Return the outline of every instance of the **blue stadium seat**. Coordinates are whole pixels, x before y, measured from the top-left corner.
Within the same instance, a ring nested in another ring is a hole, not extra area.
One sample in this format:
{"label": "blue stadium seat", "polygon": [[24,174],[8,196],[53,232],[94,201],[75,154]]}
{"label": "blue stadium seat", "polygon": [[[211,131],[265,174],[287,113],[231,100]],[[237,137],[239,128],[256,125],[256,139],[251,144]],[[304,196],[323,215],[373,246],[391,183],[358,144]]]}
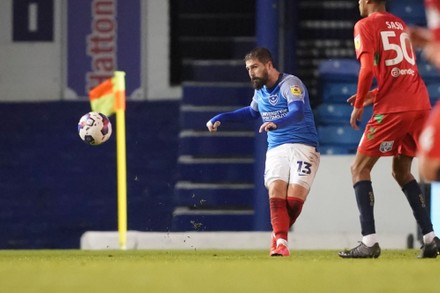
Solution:
{"label": "blue stadium seat", "polygon": [[426,26],[426,16],[423,1],[417,0],[388,0],[388,12],[392,13],[401,18],[409,25],[413,25]]}
{"label": "blue stadium seat", "polygon": [[344,126],[340,126],[332,125],[330,126],[318,126],[318,132],[319,136],[320,144],[324,145],[345,146],[343,145],[350,146],[357,145],[362,135],[362,130],[357,131],[352,129],[350,125]]}
{"label": "blue stadium seat", "polygon": [[357,147],[363,132],[362,130],[356,131],[351,128],[351,126],[340,126],[333,125],[329,126],[318,126],[318,132],[320,143],[320,147],[319,149],[322,154],[336,155],[347,154],[352,154],[356,153]]}
{"label": "blue stadium seat", "polygon": [[319,93],[323,102],[330,102],[345,103],[347,98],[356,93],[359,68],[359,64],[357,60],[353,59],[331,59],[321,62],[318,68],[319,84]]}
{"label": "blue stadium seat", "polygon": [[439,82],[440,80],[440,71],[437,69],[431,64],[425,61],[419,59],[418,64],[418,69],[420,74],[423,79],[427,84]]}
{"label": "blue stadium seat", "polygon": [[318,70],[319,78],[324,82],[330,81],[349,82],[357,82],[358,74],[360,66],[357,60],[353,59],[329,59],[331,60],[326,60],[320,63]]}
{"label": "blue stadium seat", "polygon": [[[334,124],[343,125],[348,125],[352,111],[353,107],[348,104],[328,103],[323,103],[316,108],[315,113],[315,118],[318,125],[336,125]],[[362,117],[361,125],[365,125],[370,118],[372,114],[372,106],[367,106],[369,107],[364,107],[364,113]]]}
{"label": "blue stadium seat", "polygon": [[352,95],[356,93],[357,89],[357,82],[346,82],[333,81],[329,82],[322,82],[321,93],[322,101],[324,102],[345,103],[348,98]]}
{"label": "blue stadium seat", "polygon": [[431,83],[427,85],[427,88],[429,93],[431,104],[432,105],[434,105],[440,98],[440,79],[438,83]]}
{"label": "blue stadium seat", "polygon": [[333,145],[321,145],[319,149],[321,155],[342,155],[355,154],[357,149],[357,145],[343,145],[345,146],[337,145],[339,146]]}
{"label": "blue stadium seat", "polygon": [[416,61],[417,63],[421,61],[424,61],[425,60],[423,56],[423,50],[420,48],[413,48],[414,52],[416,56]]}

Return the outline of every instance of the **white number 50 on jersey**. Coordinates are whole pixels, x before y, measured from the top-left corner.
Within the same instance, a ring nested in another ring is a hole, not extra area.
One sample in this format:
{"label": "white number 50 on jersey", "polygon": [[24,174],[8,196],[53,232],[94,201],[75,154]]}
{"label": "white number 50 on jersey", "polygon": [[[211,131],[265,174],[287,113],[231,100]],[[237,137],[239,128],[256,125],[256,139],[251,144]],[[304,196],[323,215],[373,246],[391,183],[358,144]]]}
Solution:
{"label": "white number 50 on jersey", "polygon": [[[409,35],[406,33],[402,33],[400,36],[400,44],[390,43],[390,37],[396,37],[396,33],[393,31],[381,31],[381,35],[383,46],[385,51],[390,50],[395,51],[397,56],[394,58],[385,60],[385,66],[392,66],[397,64],[403,61],[403,58],[412,65],[416,64],[415,63],[415,59],[413,50],[410,41]],[[410,47],[408,49],[407,43]]]}

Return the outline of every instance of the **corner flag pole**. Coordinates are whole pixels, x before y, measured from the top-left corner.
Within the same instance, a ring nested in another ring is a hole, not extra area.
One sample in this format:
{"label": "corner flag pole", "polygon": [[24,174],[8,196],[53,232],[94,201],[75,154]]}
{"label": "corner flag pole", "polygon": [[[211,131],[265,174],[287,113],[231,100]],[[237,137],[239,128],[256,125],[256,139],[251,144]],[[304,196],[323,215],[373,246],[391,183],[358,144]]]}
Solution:
{"label": "corner flag pole", "polygon": [[125,72],[120,71],[116,71],[114,75],[115,99],[116,125],[117,158],[117,179],[118,187],[117,185],[118,197],[118,221],[119,243],[120,249],[125,250],[127,247],[126,243],[127,241],[127,189],[126,154],[125,115],[126,104],[125,91]]}

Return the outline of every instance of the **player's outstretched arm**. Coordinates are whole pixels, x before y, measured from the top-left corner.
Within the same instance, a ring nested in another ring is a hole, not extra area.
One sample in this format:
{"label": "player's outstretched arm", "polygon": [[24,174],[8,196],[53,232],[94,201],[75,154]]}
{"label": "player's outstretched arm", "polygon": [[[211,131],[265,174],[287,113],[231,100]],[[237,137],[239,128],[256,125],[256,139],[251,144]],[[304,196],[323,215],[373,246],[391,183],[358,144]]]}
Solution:
{"label": "player's outstretched arm", "polygon": [[219,114],[209,120],[206,124],[207,127],[210,132],[215,132],[220,125],[224,122],[239,122],[243,121],[256,119],[260,117],[260,114],[249,106],[241,108],[231,112],[227,112]]}

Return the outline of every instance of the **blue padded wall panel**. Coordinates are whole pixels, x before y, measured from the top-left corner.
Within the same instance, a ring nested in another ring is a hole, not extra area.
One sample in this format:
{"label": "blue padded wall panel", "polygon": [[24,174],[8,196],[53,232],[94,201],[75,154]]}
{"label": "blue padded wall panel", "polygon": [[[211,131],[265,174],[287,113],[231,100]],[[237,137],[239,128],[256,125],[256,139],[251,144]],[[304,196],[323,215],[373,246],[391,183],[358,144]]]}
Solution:
{"label": "blue padded wall panel", "polygon": [[176,187],[176,206],[185,206],[195,208],[223,208],[227,207],[244,208],[250,208],[254,206],[253,185],[249,184],[239,188],[230,184],[218,185],[214,184],[213,187],[205,186],[195,186],[191,188],[185,188],[181,185]]}
{"label": "blue padded wall panel", "polygon": [[182,103],[188,105],[200,105],[207,106],[205,105],[216,106],[245,106],[250,105],[253,95],[253,90],[248,83],[242,84],[233,84],[227,83],[223,85],[218,83],[183,83],[183,92]]}
{"label": "blue padded wall panel", "polygon": [[[77,133],[77,124],[80,117],[90,110],[90,104],[86,102],[43,102],[39,103],[0,103],[0,144],[2,148],[0,155],[0,204],[3,210],[0,216],[3,228],[0,238],[0,249],[18,249],[79,248],[80,236],[86,231],[92,230],[103,231],[117,231],[116,152],[115,132],[106,144],[95,147],[88,146],[81,141]],[[172,212],[174,208],[174,186],[177,156],[178,120],[179,102],[128,102],[126,116],[127,179],[128,229],[144,231],[169,231],[171,224]],[[115,116],[109,118],[115,127]]]}
{"label": "blue padded wall panel", "polygon": [[190,213],[178,215],[173,216],[172,231],[250,231],[254,230],[254,217],[253,213],[244,213],[230,214],[222,212],[215,214],[210,213],[209,211],[204,213],[198,213],[195,211],[194,213]]}
{"label": "blue padded wall panel", "polygon": [[179,174],[179,179],[182,181],[189,181],[203,183],[211,183],[214,175],[217,183],[239,183],[252,182],[254,178],[253,170],[254,168],[253,163],[239,162],[231,162],[221,163],[208,161],[208,162],[185,164],[180,163],[178,166]]}
{"label": "blue padded wall panel", "polygon": [[251,155],[254,141],[254,137],[244,136],[204,136],[200,137],[194,136],[181,138],[179,142],[179,155],[189,155],[203,157],[247,157]]}

